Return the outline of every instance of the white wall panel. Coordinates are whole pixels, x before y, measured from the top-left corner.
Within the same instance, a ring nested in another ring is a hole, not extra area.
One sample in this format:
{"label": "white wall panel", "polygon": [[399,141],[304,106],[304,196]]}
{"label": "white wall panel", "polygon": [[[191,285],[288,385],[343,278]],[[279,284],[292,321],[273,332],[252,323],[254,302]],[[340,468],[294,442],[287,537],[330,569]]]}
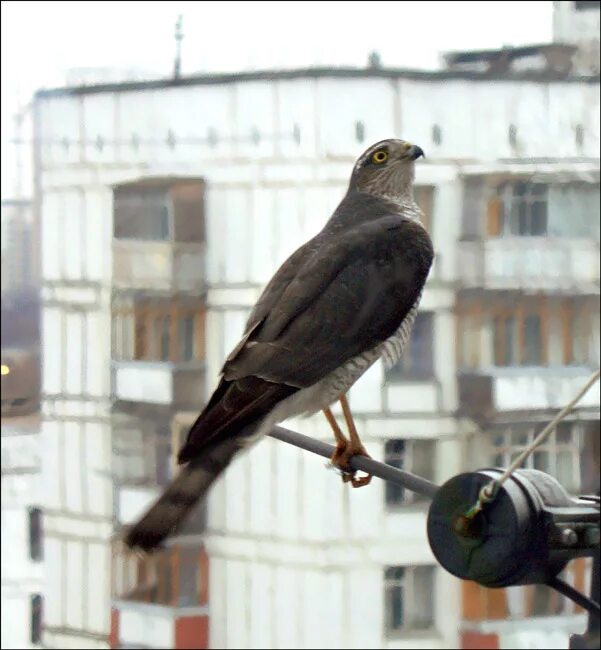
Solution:
{"label": "white wall panel", "polygon": [[222,216],[224,228],[222,235],[226,239],[223,252],[225,256],[224,263],[225,271],[224,280],[229,283],[240,283],[248,280],[250,265],[250,250],[249,246],[250,236],[251,211],[252,207],[250,189],[244,189],[232,188],[227,191],[225,206],[225,212]]}
{"label": "white wall panel", "polygon": [[243,336],[245,329],[245,325],[249,314],[248,310],[229,310],[223,313],[223,349],[221,363],[222,364]]}
{"label": "white wall panel", "polygon": [[253,190],[252,200],[252,220],[249,225],[250,229],[250,251],[251,259],[249,280],[262,284],[266,284],[273,274],[276,268],[276,231],[275,194],[274,189],[258,187]]}
{"label": "white wall panel", "polygon": [[83,264],[83,258],[85,250],[84,229],[84,211],[83,192],[76,190],[65,190],[63,194],[62,209],[60,217],[63,225],[63,240],[60,244],[61,255],[66,280],[78,280],[82,278]]}
{"label": "white wall panel", "polygon": [[65,506],[67,511],[78,513],[82,512],[85,498],[82,487],[82,473],[88,469],[82,465],[82,454],[81,441],[82,433],[81,429],[82,425],[80,422],[66,421],[63,424],[64,437],[63,442],[64,446],[63,469],[66,488],[66,501]]}
{"label": "white wall panel", "polygon": [[56,280],[61,278],[62,265],[61,258],[63,254],[64,239],[63,235],[62,212],[62,194],[55,192],[46,192],[42,198],[41,225],[41,270],[43,280]]}
{"label": "white wall panel", "polygon": [[40,441],[42,448],[42,455],[43,461],[41,467],[42,471],[41,478],[43,507],[53,510],[58,510],[63,506],[61,494],[61,485],[63,478],[62,433],[62,428],[63,424],[56,421],[46,421],[42,422],[41,428]]}
{"label": "white wall panel", "polygon": [[226,569],[228,561],[216,556],[210,556],[209,584],[210,604],[209,648],[227,648],[227,624],[228,608],[226,574]]}
{"label": "white wall panel", "polygon": [[109,226],[112,222],[112,216],[110,212],[110,207],[100,191],[94,189],[85,192],[85,249],[84,253],[85,271],[84,275],[87,280],[96,281],[104,280],[106,259],[111,257],[110,244],[109,245],[107,222]]}
{"label": "white wall panel", "polygon": [[227,190],[212,187],[209,183],[205,196],[206,204],[207,246],[207,252],[206,269],[208,282],[212,284],[223,282],[225,277],[227,226],[226,218],[227,210]]}
{"label": "white wall panel", "polygon": [[[99,163],[110,163],[117,159],[118,148],[112,141],[116,140],[115,125],[115,105],[118,100],[119,95],[111,93],[101,93],[82,97],[84,139],[91,142],[84,147],[84,158],[86,162]],[[98,147],[96,143],[99,137],[104,141],[102,147]]]}
{"label": "white wall panel", "polygon": [[274,617],[275,631],[274,648],[303,648],[302,629],[302,619],[303,615],[302,608],[303,598],[301,581],[303,576],[299,570],[283,565],[274,567],[275,574],[274,587],[275,592],[273,613]]}
{"label": "white wall panel", "polygon": [[141,365],[136,362],[135,367],[123,365],[116,369],[116,394],[120,399],[161,404],[168,404],[172,402],[173,394],[172,370],[169,364]]}
{"label": "white wall panel", "polygon": [[109,361],[111,353],[110,338],[110,316],[106,313],[99,311],[86,313],[86,338],[84,345],[86,352],[85,377],[85,393],[97,397],[108,394],[109,374]]}
{"label": "white wall panel", "polygon": [[63,339],[62,331],[64,326],[64,319],[63,312],[57,308],[43,307],[42,312],[42,389],[44,393],[53,395],[59,393],[63,390],[62,383],[62,369],[64,360]]}
{"label": "white wall panel", "polygon": [[299,188],[284,188],[276,190],[275,207],[276,258],[276,265],[280,265],[304,242],[303,233],[303,208],[302,203],[303,195]]}
{"label": "white wall panel", "polygon": [[77,395],[82,393],[83,386],[82,383],[85,359],[84,355],[83,338],[83,328],[85,315],[82,311],[77,313],[67,313],[65,318],[66,322],[66,346],[64,351],[65,355],[65,391],[71,395]]}
{"label": "white wall panel", "polygon": [[249,533],[264,536],[274,533],[279,528],[273,521],[275,495],[273,489],[274,468],[272,463],[272,459],[274,455],[273,444],[277,444],[268,439],[260,441],[247,452],[249,472],[248,502],[249,512]]}
{"label": "white wall panel", "polygon": [[[230,85],[214,85],[208,86],[173,88],[157,93],[156,104],[157,112],[166,116],[169,127],[173,130],[177,138],[207,138],[209,130],[213,130],[218,138],[215,146],[201,145],[178,145],[176,151],[179,160],[187,160],[200,161],[231,157],[234,145],[230,141],[234,128],[233,119],[235,98],[234,87]],[[167,133],[165,128],[165,139]]]}
{"label": "white wall panel", "polygon": [[[275,121],[275,105],[274,88],[275,82],[258,81],[252,82],[239,83],[234,86],[235,100],[235,134],[240,138],[245,139],[236,142],[234,156],[260,158],[273,156],[275,150],[272,135],[276,132]],[[255,128],[262,137],[258,144],[248,141]]]}
{"label": "white wall panel", "polygon": [[275,647],[272,640],[272,631],[275,626],[273,607],[274,609],[273,586],[274,568],[268,564],[252,562],[248,564],[250,591],[248,595],[248,600],[250,607],[249,636],[247,648],[259,649]]}
{"label": "white wall panel", "polygon": [[236,533],[246,533],[248,529],[248,502],[249,498],[248,487],[248,457],[242,452],[236,456],[225,472],[225,500],[226,524],[228,533],[232,532]]}
{"label": "white wall panel", "polygon": [[85,471],[84,476],[86,483],[88,498],[88,512],[95,516],[111,517],[113,513],[112,495],[113,491],[111,473],[111,431],[107,424],[96,422],[84,422],[85,450]]}
{"label": "white wall panel", "polygon": [[108,544],[88,543],[87,590],[81,595],[86,599],[87,615],[87,626],[91,631],[102,634],[107,634],[109,630],[110,618],[110,575],[111,571],[110,558],[110,548]]}
{"label": "white wall panel", "polygon": [[94,583],[90,584],[84,584],[83,577],[83,543],[79,541],[69,541],[66,541],[66,573],[64,576],[64,587],[66,594],[67,626],[77,629],[82,629],[84,625],[84,606],[85,598],[84,594],[91,588],[95,588]]}
{"label": "white wall panel", "polygon": [[62,550],[64,542],[53,537],[47,536],[44,541],[44,561],[46,572],[45,578],[46,582],[44,593],[44,624],[50,627],[61,627],[65,625],[66,621],[66,613],[64,610],[64,604],[63,593],[66,586],[66,568],[63,564],[64,556]]}
{"label": "white wall panel", "polygon": [[227,604],[226,617],[227,615],[226,648],[247,648],[249,640],[248,634],[249,620],[248,602],[251,594],[247,591],[249,585],[248,574],[248,563],[235,560],[228,560],[226,564],[225,577],[226,584]]}
{"label": "white wall panel", "polygon": [[294,446],[276,441],[264,441],[263,445],[271,447],[271,452],[274,456],[273,474],[270,478],[273,484],[274,517],[272,533],[288,539],[298,540],[301,534],[302,517],[303,509],[309,507],[302,499],[301,487],[304,479],[303,470],[303,452]]}
{"label": "white wall panel", "polygon": [[351,389],[349,399],[354,413],[365,412],[375,413],[382,410],[382,390],[384,378],[382,364],[378,361],[372,365],[356,383]]}
{"label": "white wall panel", "polygon": [[316,80],[310,79],[299,79],[297,80],[281,81],[277,82],[278,123],[280,132],[292,136],[295,124],[300,128],[300,144],[291,137],[286,138],[279,143],[280,150],[285,157],[295,157],[300,156],[305,157],[314,155],[316,150],[316,103],[315,99]]}
{"label": "white wall panel", "polygon": [[[337,156],[346,155],[355,158],[367,147],[378,141],[395,136],[393,108],[393,99],[394,87],[391,81],[379,79],[365,79],[359,84],[353,80],[333,79],[318,79],[317,84],[317,94],[320,146],[321,154],[327,156]],[[362,143],[356,140],[356,124],[359,120],[364,125],[365,138]]]}

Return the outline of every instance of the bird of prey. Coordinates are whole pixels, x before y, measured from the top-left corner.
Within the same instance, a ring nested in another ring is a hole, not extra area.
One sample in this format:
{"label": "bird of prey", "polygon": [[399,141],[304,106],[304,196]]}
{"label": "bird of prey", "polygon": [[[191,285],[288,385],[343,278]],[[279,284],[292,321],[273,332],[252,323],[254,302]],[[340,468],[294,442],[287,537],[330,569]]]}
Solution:
{"label": "bird of prey", "polygon": [[[432,242],[420,221],[422,214],[413,197],[414,161],[424,154],[420,147],[396,138],[375,143],[360,156],[352,171],[348,191],[322,230],[295,252],[278,269],[251,312],[244,335],[225,361],[217,388],[192,427],[177,459],[184,467],[149,511],[124,535],[128,547],[152,550],[175,531],[237,453],[262,437],[278,423],[292,416],[323,411],[333,429],[337,444],[331,463],[346,471],[344,475],[356,488],[368,483],[371,476],[356,477],[350,469],[349,458],[355,454],[367,455],[357,432],[346,397],[347,391],[376,360],[382,357],[389,366],[399,359],[408,340],[433,258]],[[329,407],[340,399],[350,441],[341,431]]]}

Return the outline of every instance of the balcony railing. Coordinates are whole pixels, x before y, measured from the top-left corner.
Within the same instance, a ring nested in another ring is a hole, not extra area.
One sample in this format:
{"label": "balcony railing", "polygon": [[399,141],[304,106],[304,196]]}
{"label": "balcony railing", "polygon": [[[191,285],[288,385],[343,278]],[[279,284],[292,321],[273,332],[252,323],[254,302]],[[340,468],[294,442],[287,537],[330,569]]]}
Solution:
{"label": "balcony railing", "polygon": [[471,288],[500,289],[525,289],[535,291],[567,291],[578,294],[591,293],[598,294],[600,277],[599,242],[593,240],[532,237],[515,237],[492,239],[484,241],[460,241],[458,264],[459,280],[464,287]]}
{"label": "balcony railing", "polygon": [[182,363],[139,361],[113,361],[113,390],[116,398],[125,401],[170,405],[180,408],[197,407],[204,396],[205,374],[204,364],[200,362]]}
{"label": "balcony railing", "polygon": [[114,239],[113,244],[113,283],[116,288],[125,289],[151,289],[161,291],[179,291],[200,292],[204,290],[205,284],[204,255],[204,243],[183,243],[167,241],[145,241],[124,239],[120,240]]}
{"label": "balcony railing", "polygon": [[[592,369],[581,367],[568,367],[546,368],[540,367],[524,368],[512,367],[510,368],[493,368],[461,373],[458,378],[459,392],[459,399],[465,413],[473,417],[488,419],[498,413],[520,411],[542,411],[559,409],[569,402],[590,376]],[[600,409],[600,388],[598,380],[580,401],[579,408]]]}

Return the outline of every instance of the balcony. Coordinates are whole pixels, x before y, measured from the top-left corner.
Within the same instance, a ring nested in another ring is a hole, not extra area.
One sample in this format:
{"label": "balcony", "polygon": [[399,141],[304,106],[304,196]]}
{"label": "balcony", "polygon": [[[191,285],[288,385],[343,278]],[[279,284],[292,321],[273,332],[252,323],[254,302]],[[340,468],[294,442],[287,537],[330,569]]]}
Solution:
{"label": "balcony", "polygon": [[200,294],[205,288],[204,243],[186,243],[167,241],[144,241],[132,239],[113,239],[113,283],[115,288],[142,290],[147,289],[170,292],[182,291]]}
{"label": "balcony", "polygon": [[146,361],[113,361],[113,390],[116,398],[125,401],[147,403],[162,405],[171,405],[178,408],[197,408],[204,398],[205,390],[205,372],[204,363],[200,362],[181,363]]}
{"label": "balcony", "polygon": [[[458,380],[460,404],[464,413],[479,420],[486,420],[494,418],[496,414],[510,412],[524,412],[556,410],[566,405],[583,386],[592,373],[591,368],[577,367],[560,367],[554,368],[532,367],[524,368],[512,367],[490,369],[460,374]],[[599,409],[600,403],[600,383],[598,379],[578,403],[578,408]]]}
{"label": "balcony", "polygon": [[477,241],[463,241],[459,243],[459,258],[458,271],[460,284],[466,288],[482,288],[490,290],[504,290],[519,289],[533,291],[569,292],[575,294],[599,294],[600,279],[599,242],[593,240],[538,237],[508,237]]}
{"label": "balcony", "polygon": [[151,556],[145,556],[122,550],[116,544],[113,550],[112,575],[111,647],[152,648],[206,648],[208,644],[208,557],[198,541],[191,545],[174,545],[158,551]]}

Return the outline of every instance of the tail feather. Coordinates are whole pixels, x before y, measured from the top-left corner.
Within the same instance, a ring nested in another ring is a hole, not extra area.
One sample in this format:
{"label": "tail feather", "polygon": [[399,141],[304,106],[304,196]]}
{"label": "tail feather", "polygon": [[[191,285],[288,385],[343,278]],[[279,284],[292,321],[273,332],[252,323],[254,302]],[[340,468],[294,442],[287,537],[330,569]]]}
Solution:
{"label": "tail feather", "polygon": [[204,496],[210,487],[227,466],[241,446],[238,437],[223,441],[203,453],[202,457],[192,461],[185,466],[147,513],[127,531],[123,540],[130,549],[138,548],[148,552],[158,547],[167,537],[178,530],[199,500]]}

